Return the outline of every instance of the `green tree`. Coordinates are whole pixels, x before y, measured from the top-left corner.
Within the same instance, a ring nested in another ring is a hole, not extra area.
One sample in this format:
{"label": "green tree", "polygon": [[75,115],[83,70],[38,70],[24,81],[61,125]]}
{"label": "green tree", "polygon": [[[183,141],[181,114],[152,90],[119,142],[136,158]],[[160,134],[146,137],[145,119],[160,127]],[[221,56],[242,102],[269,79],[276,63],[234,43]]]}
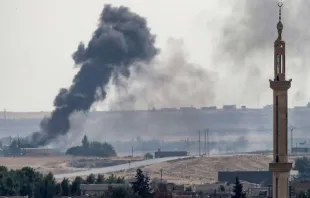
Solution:
{"label": "green tree", "polygon": [[77,196],[81,195],[80,184],[83,184],[84,182],[84,180],[80,177],[76,177],[72,183],[71,186],[71,190],[70,188],[71,192],[72,197],[73,196]]}
{"label": "green tree", "polygon": [[55,195],[59,197],[60,196],[62,196],[62,191],[61,184],[59,183],[57,183],[55,187]]}
{"label": "green tree", "polygon": [[9,151],[11,156],[20,156],[21,154],[21,149],[19,143],[19,141],[16,140],[12,141],[12,142],[9,147]]}
{"label": "green tree", "polygon": [[308,189],[306,194],[307,196],[307,198],[310,198],[310,189]]}
{"label": "green tree", "polygon": [[16,188],[18,189],[19,187],[19,195],[21,196],[25,196],[32,197],[35,190],[35,186],[39,183],[43,181],[42,180],[43,177],[41,173],[37,172],[32,168],[28,167],[23,167],[23,168],[19,170],[15,170],[13,174],[17,177],[16,180],[20,182],[19,183]]}
{"label": "green tree", "polygon": [[115,184],[120,184],[125,183],[125,179],[122,177],[118,177],[113,174],[111,175],[107,178],[105,179],[104,183],[110,184],[117,183]]}
{"label": "green tree", "polygon": [[82,141],[82,146],[76,146],[69,148],[66,152],[67,155],[82,156],[88,156],[107,157],[111,157],[116,156],[116,152],[113,146],[107,143],[103,143],[95,141],[91,142],[88,141],[87,136],[84,136],[83,140]]}
{"label": "green tree", "polygon": [[243,192],[243,186],[240,182],[237,176],[236,178],[235,187],[234,185],[233,190],[234,196],[233,194],[232,198],[245,198],[246,196],[245,192]]}
{"label": "green tree", "polygon": [[94,184],[96,180],[96,178],[94,174],[89,174],[91,175],[87,176],[86,181],[87,184]]}
{"label": "green tree", "polygon": [[141,198],[141,197],[133,192],[132,189],[128,189],[119,187],[120,188],[110,188],[108,192],[108,197],[111,198]]}
{"label": "green tree", "polygon": [[62,189],[61,193],[62,191],[61,195],[64,196],[69,196],[70,194],[70,184],[68,179],[66,178],[64,178],[61,183],[60,186],[61,184],[61,191]]}
{"label": "green tree", "polygon": [[306,157],[301,157],[303,158],[298,158],[295,160],[295,164],[294,168],[298,171],[298,175],[297,179],[304,180],[309,179],[310,177],[310,159]]}
{"label": "green tree", "polygon": [[105,180],[104,175],[100,174],[98,174],[95,182],[97,184],[103,184]]}
{"label": "green tree", "polygon": [[147,159],[145,160],[149,159],[153,159],[153,155],[151,153],[147,153],[144,155],[144,159]]}
{"label": "green tree", "polygon": [[37,198],[54,198],[56,191],[56,183],[55,178],[54,178],[52,173],[48,173],[45,177],[44,175],[43,181],[36,185],[34,197]]}
{"label": "green tree", "polygon": [[3,166],[0,166],[0,173],[4,173],[2,172],[7,173],[8,171],[7,167]]}
{"label": "green tree", "polygon": [[11,177],[7,177],[9,178],[6,178],[6,184],[5,182],[6,190],[6,195],[10,196],[14,196],[18,195],[18,194],[15,188],[14,189],[14,184],[15,186],[13,179]]}
{"label": "green tree", "polygon": [[296,198],[307,198],[307,196],[306,192],[302,191],[300,191],[296,196]]}
{"label": "green tree", "polygon": [[88,138],[85,134],[82,140],[82,147],[86,149],[90,148],[89,147],[89,143]]}
{"label": "green tree", "polygon": [[220,192],[225,192],[225,187],[222,185],[221,184],[219,188]]}
{"label": "green tree", "polygon": [[135,193],[139,195],[140,197],[144,198],[148,198],[152,197],[152,196],[149,185],[149,180],[148,176],[145,176],[142,171],[141,169],[137,169],[135,179],[136,181],[132,183],[132,188],[134,192]]}

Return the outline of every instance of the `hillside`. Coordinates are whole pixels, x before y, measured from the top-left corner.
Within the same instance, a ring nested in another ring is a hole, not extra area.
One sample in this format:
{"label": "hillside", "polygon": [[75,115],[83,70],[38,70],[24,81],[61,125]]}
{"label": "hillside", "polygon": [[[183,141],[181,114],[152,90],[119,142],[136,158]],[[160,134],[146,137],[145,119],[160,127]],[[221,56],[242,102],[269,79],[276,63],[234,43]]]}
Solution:
{"label": "hillside", "polygon": [[[212,183],[217,181],[217,171],[249,171],[268,170],[268,165],[272,159],[272,156],[268,155],[251,155],[243,156],[239,156],[205,157],[169,162],[143,167],[143,171],[145,171],[152,178],[160,178],[160,171],[162,168],[163,179],[173,182],[177,183],[186,184],[190,184]],[[116,172],[114,174],[121,176],[130,177],[134,176],[136,170],[132,170]]]}

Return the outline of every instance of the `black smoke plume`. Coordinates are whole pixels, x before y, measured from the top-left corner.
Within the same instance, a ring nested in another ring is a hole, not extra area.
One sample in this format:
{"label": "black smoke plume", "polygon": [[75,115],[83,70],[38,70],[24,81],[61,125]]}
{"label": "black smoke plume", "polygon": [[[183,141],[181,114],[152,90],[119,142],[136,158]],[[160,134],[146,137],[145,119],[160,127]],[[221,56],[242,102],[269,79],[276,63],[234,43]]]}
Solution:
{"label": "black smoke plume", "polygon": [[148,28],[146,19],[132,12],[127,7],[113,7],[110,5],[105,5],[100,17],[98,26],[87,46],[80,42],[77,50],[72,56],[75,63],[80,69],[74,78],[72,84],[68,89],[62,88],[59,92],[54,101],[55,110],[51,114],[51,116],[42,120],[41,125],[41,131],[36,133],[32,136],[35,143],[39,145],[46,145],[58,137],[67,133],[70,127],[69,117],[73,112],[80,111],[87,112],[95,101],[104,100],[106,96],[105,87],[113,76],[117,84],[117,75],[121,74],[126,77],[130,77],[129,67],[136,62],[149,62],[158,53],[158,49],[154,46],[155,40],[155,36],[150,33],[150,29]]}

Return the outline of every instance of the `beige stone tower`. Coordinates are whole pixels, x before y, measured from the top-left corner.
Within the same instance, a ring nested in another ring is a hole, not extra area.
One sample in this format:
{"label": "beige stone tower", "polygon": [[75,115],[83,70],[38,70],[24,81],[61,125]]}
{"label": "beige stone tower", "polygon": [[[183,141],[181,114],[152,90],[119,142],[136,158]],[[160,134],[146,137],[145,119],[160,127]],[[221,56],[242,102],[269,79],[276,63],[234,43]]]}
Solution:
{"label": "beige stone tower", "polygon": [[292,167],[292,163],[288,163],[288,149],[287,145],[288,139],[287,128],[288,130],[287,117],[287,92],[291,85],[291,80],[286,81],[285,54],[285,43],[282,39],[282,35],[283,25],[281,21],[281,8],[283,4],[279,2],[279,21],[277,25],[278,37],[274,43],[274,80],[270,80],[270,86],[273,91],[273,161],[269,165],[269,169],[273,175],[273,198],[289,198],[289,184],[288,180],[290,171]]}

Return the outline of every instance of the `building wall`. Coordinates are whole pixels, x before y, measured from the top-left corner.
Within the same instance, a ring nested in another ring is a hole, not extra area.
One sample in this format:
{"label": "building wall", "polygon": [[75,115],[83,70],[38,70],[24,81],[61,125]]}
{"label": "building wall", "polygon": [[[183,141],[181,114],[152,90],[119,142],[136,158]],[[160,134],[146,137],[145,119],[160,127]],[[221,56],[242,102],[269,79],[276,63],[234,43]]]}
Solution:
{"label": "building wall", "polygon": [[292,186],[295,192],[306,191],[309,189],[310,189],[310,181],[295,181],[293,182],[292,182],[291,186]]}
{"label": "building wall", "polygon": [[154,156],[156,157],[154,158],[170,157],[186,156],[189,154],[185,151],[162,151],[158,150],[160,151],[156,151]]}
{"label": "building wall", "polygon": [[235,183],[237,176],[239,179],[240,180],[247,181],[247,182],[259,184],[263,182],[266,185],[272,184],[272,173],[269,171],[237,171],[229,172],[225,171],[221,171],[219,172],[218,173],[218,181],[223,182]]}
{"label": "building wall", "polygon": [[55,150],[46,148],[24,148],[23,151],[24,155],[27,156],[47,156],[56,155],[58,154]]}
{"label": "building wall", "polygon": [[293,147],[292,149],[292,153],[309,153],[310,149],[309,148],[299,147]]}
{"label": "building wall", "polygon": [[[168,133],[174,135],[188,135],[192,133],[196,135],[196,130],[207,126],[211,129],[213,133],[227,133],[231,136],[231,133],[242,134],[246,132],[253,132],[256,128],[261,133],[269,134],[272,130],[272,110],[266,109],[239,109],[226,111],[215,107],[206,107],[205,110],[180,110],[168,111],[162,110],[150,111],[104,112],[93,112],[89,113],[89,118],[104,124],[106,131],[113,131],[120,140],[129,139],[131,140],[133,135],[138,136],[150,136],[153,134],[168,135]],[[43,114],[33,116],[31,112],[24,116],[15,115],[11,115],[7,111],[7,119],[0,118],[0,132],[3,137],[8,136],[17,136],[18,134],[29,135],[38,128],[43,117]],[[288,115],[288,125],[298,126],[298,130],[294,131],[294,142],[298,142],[300,137],[307,133],[310,125],[309,119],[310,113],[310,108],[303,107],[299,108],[290,109]],[[13,119],[16,117],[20,117],[20,119]],[[31,117],[30,120],[25,118]]]}

